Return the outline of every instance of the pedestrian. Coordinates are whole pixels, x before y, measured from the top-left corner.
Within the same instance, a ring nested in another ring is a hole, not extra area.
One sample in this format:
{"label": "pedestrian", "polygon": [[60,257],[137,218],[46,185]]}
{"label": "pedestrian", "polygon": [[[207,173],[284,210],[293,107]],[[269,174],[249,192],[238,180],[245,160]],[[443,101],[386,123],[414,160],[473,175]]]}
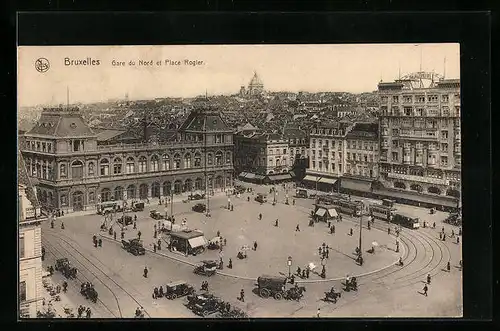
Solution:
{"label": "pedestrian", "polygon": [[350,228],[350,236],[353,236],[353,230],[354,229]]}
{"label": "pedestrian", "polygon": [[293,205],[295,205],[295,199],[293,199],[292,203],[293,201]]}
{"label": "pedestrian", "polygon": [[442,232],[440,232],[439,235],[440,238],[438,239],[442,240]]}
{"label": "pedestrian", "polygon": [[322,255],[322,248],[321,245],[318,249],[318,255]]}
{"label": "pedestrian", "polygon": [[368,230],[371,230],[371,227],[369,222],[368,221],[367,226]]}
{"label": "pedestrian", "polygon": [[339,219],[341,223],[343,219],[342,215],[339,215]]}
{"label": "pedestrian", "polygon": [[136,222],[135,220],[133,224],[133,229],[137,229]]}
{"label": "pedestrian", "polygon": [[456,243],[459,244],[460,242],[460,237],[457,236],[457,238]]}
{"label": "pedestrian", "polygon": [[220,237],[220,231],[217,231],[217,237]]}
{"label": "pedestrian", "polygon": [[396,241],[396,251],[398,254],[399,250],[399,243],[400,242]]}
{"label": "pedestrian", "polygon": [[335,229],[336,229],[334,224],[333,226],[332,224],[332,233],[334,234],[335,233]]}
{"label": "pedestrian", "polygon": [[423,290],[425,296],[427,297],[428,295],[427,296],[428,288],[427,284],[425,284]]}
{"label": "pedestrian", "polygon": [[227,241],[225,237],[223,241],[224,241],[224,246],[228,245],[227,244]]}
{"label": "pedestrian", "polygon": [[299,224],[297,224],[296,227],[295,231],[298,232],[300,232]]}
{"label": "pedestrian", "polygon": [[121,238],[123,241],[124,237],[124,231],[121,231]]}
{"label": "pedestrian", "polygon": [[250,202],[250,197],[248,195],[247,200],[247,202]]}
{"label": "pedestrian", "polygon": [[61,229],[65,229],[64,222],[61,222]]}
{"label": "pedestrian", "polygon": [[451,266],[449,260],[447,263],[446,270],[447,268],[447,272],[450,272]]}
{"label": "pedestrian", "polygon": [[86,312],[86,316],[87,318],[91,318],[91,314],[92,314],[90,307],[88,308],[87,308]]}
{"label": "pedestrian", "polygon": [[262,220],[262,215],[263,214],[259,213],[259,220]]}
{"label": "pedestrian", "polygon": [[310,270],[309,268],[306,268],[306,278],[309,278]]}
{"label": "pedestrian", "polygon": [[157,249],[160,250],[161,250],[161,241],[159,238],[157,244]]}
{"label": "pedestrian", "polygon": [[240,294],[240,301],[243,302],[244,302],[244,289],[241,289]]}
{"label": "pedestrian", "polygon": [[437,223],[433,222],[433,227],[432,225],[433,229],[435,229],[436,225],[436,224]]}
{"label": "pedestrian", "polygon": [[303,269],[302,272],[302,277],[303,279],[306,278],[306,269]]}
{"label": "pedestrian", "polygon": [[320,318],[320,308],[318,308],[317,311],[316,317],[319,318]]}
{"label": "pedestrian", "polygon": [[94,241],[94,247],[97,248],[98,246],[98,241],[96,238]]}
{"label": "pedestrian", "polygon": [[138,239],[140,239],[142,233],[140,232],[142,231],[138,231],[137,236],[138,234]]}
{"label": "pedestrian", "polygon": [[391,231],[390,227],[389,227],[387,231],[387,232],[389,236]]}
{"label": "pedestrian", "polygon": [[153,250],[156,254],[157,248],[157,247],[156,243],[153,243]]}
{"label": "pedestrian", "polygon": [[431,282],[431,276],[429,273],[427,276],[427,284],[430,284]]}
{"label": "pedestrian", "polygon": [[154,229],[156,232],[157,228],[157,225],[155,223],[154,225]]}
{"label": "pedestrian", "polygon": [[459,261],[459,266],[460,270],[462,270],[463,264],[462,260]]}
{"label": "pedestrian", "polygon": [[232,269],[232,260],[233,259],[229,258],[228,268],[231,269]]}
{"label": "pedestrian", "polygon": [[54,220],[51,220],[51,227],[53,230],[54,226]]}
{"label": "pedestrian", "polygon": [[116,240],[117,234],[115,230],[113,233],[113,237],[115,241]]}
{"label": "pedestrian", "polygon": [[442,229],[442,233],[445,233],[445,229],[443,225]]}
{"label": "pedestrian", "polygon": [[160,286],[159,291],[159,296],[162,297],[164,296],[164,290],[162,286]]}
{"label": "pedestrian", "polygon": [[61,210],[61,216],[64,216],[64,212],[65,211]]}
{"label": "pedestrian", "polygon": [[279,221],[277,218],[275,221],[275,227],[278,227],[278,223]]}
{"label": "pedestrian", "polygon": [[155,229],[153,237],[155,240],[157,237],[157,232]]}
{"label": "pedestrian", "polygon": [[423,221],[423,228],[426,228],[426,221]]}
{"label": "pedestrian", "polygon": [[78,318],[81,318],[83,312],[82,309],[83,308],[81,304],[78,308],[77,313],[78,311]]}
{"label": "pedestrian", "polygon": [[146,278],[148,277],[148,268],[146,267],[145,266],[144,271],[143,277]]}
{"label": "pedestrian", "polygon": [[102,247],[102,240],[100,237],[98,241],[98,246],[101,247]]}
{"label": "pedestrian", "polygon": [[460,237],[462,234],[462,229],[460,226],[458,234]]}
{"label": "pedestrian", "polygon": [[258,250],[257,249],[258,244],[257,243],[255,240],[253,246],[254,251]]}
{"label": "pedestrian", "polygon": [[329,247],[327,244],[325,252],[327,260],[329,257]]}
{"label": "pedestrian", "polygon": [[446,235],[447,234],[443,233],[443,241],[446,241]]}

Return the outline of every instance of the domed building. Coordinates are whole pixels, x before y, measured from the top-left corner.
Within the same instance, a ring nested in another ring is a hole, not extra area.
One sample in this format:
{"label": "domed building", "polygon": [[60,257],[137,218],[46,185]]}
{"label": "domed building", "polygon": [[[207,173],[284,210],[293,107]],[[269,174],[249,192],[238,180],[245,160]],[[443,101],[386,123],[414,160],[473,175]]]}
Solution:
{"label": "domed building", "polygon": [[264,92],[264,86],[261,80],[257,74],[258,73],[254,72],[254,75],[251,80],[246,90],[244,86],[241,86],[240,93],[242,97],[254,96],[258,96],[263,94]]}

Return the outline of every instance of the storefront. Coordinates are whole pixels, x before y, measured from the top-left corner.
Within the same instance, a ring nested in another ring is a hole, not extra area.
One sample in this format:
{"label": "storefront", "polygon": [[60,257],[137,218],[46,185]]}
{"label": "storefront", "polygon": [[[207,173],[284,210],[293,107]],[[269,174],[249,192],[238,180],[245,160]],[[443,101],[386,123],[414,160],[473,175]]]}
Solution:
{"label": "storefront", "polygon": [[187,232],[184,231],[180,232],[171,232],[170,237],[169,249],[173,252],[179,252],[185,255],[196,255],[202,253],[205,249],[208,242],[204,236],[203,232],[195,231],[191,231]]}
{"label": "storefront", "polygon": [[338,214],[335,208],[334,208],[330,205],[326,205],[316,204],[315,207],[313,217],[314,217],[316,221],[320,221],[327,222],[331,220],[335,220],[338,218]]}

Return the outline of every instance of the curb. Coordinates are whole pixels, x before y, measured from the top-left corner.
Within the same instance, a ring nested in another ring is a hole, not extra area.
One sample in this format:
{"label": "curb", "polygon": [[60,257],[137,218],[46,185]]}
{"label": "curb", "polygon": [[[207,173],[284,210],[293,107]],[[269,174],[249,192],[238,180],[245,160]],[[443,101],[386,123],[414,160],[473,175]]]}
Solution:
{"label": "curb", "polygon": [[[198,264],[190,262],[173,256],[171,256],[156,252],[148,248],[144,247],[146,251],[164,257],[174,260],[180,263],[186,264],[194,267]],[[328,279],[310,280],[296,280],[295,283],[300,284],[304,284],[323,283],[342,280],[346,277],[339,277],[337,278]],[[399,261],[399,257],[395,262],[378,269],[357,275],[352,275],[357,278],[363,277],[379,272],[388,268],[395,265]],[[216,273],[222,276],[251,281],[257,281],[256,278],[241,276],[230,274],[224,272],[216,271]],[[121,243],[121,241],[115,240],[106,236],[99,234],[99,236],[109,241],[116,243]],[[402,257],[406,251],[405,247],[402,245]]]}

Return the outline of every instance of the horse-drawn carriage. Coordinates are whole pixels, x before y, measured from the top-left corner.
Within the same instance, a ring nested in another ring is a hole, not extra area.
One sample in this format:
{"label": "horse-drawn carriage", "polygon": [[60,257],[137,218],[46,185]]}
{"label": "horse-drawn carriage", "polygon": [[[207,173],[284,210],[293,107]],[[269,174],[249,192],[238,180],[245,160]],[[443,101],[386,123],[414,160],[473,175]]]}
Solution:
{"label": "horse-drawn carriage", "polygon": [[345,288],[343,289],[347,292],[348,292],[352,290],[357,291],[357,281],[356,277],[352,277],[352,278],[346,280],[344,283]]}
{"label": "horse-drawn carriage", "polygon": [[96,303],[98,298],[98,294],[93,285],[88,283],[82,283],[80,292],[85,298],[90,300],[94,303]]}
{"label": "horse-drawn carriage", "polygon": [[338,298],[341,298],[341,292],[336,292],[333,286],[329,292],[325,292],[325,297],[323,300],[323,301],[337,303]]}
{"label": "horse-drawn carriage", "polygon": [[298,301],[303,297],[303,293],[307,291],[306,290],[304,286],[298,286],[296,283],[295,286],[288,289],[285,292],[284,298],[287,300],[293,300]]}
{"label": "horse-drawn carriage", "polygon": [[69,260],[66,258],[62,258],[56,260],[55,270],[59,270],[67,279],[75,279],[77,274],[77,268],[71,266]]}
{"label": "horse-drawn carriage", "polygon": [[258,277],[257,281],[258,291],[259,295],[264,298],[267,298],[271,296],[278,300],[283,299],[285,292],[285,287],[287,279],[286,277],[276,276],[268,276],[265,275]]}
{"label": "horse-drawn carriage", "polygon": [[211,276],[215,274],[218,264],[218,262],[213,260],[204,260],[195,266],[194,273],[207,276]]}
{"label": "horse-drawn carriage", "polygon": [[216,250],[220,249],[221,245],[221,238],[219,237],[215,237],[209,241],[207,247],[208,249],[212,250]]}

